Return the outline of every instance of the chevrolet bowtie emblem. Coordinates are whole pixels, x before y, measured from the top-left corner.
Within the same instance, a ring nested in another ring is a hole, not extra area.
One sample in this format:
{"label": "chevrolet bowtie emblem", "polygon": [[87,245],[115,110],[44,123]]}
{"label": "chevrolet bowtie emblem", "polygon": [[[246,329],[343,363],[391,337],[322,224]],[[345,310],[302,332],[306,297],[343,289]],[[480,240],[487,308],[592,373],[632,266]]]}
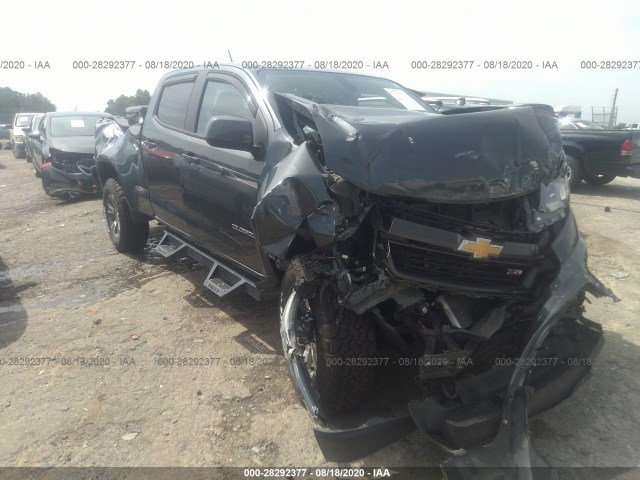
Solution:
{"label": "chevrolet bowtie emblem", "polygon": [[476,241],[463,240],[456,250],[473,253],[473,258],[480,259],[486,259],[490,256],[499,256],[504,247],[502,246],[492,244],[490,239],[478,237]]}

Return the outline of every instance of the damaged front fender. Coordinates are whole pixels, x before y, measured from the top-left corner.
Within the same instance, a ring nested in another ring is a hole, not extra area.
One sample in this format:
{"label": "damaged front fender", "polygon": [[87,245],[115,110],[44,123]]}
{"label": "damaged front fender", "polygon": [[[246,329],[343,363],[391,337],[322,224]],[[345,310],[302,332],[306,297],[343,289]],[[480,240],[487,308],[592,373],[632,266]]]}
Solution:
{"label": "damaged front fender", "polygon": [[340,213],[336,201],[330,193],[335,179],[330,176],[318,161],[308,145],[304,142],[270,170],[258,195],[259,200],[254,211],[253,218],[259,243],[270,257],[289,258],[294,251],[290,249],[295,239],[309,243],[313,249],[330,245],[335,240],[336,228],[340,220]]}

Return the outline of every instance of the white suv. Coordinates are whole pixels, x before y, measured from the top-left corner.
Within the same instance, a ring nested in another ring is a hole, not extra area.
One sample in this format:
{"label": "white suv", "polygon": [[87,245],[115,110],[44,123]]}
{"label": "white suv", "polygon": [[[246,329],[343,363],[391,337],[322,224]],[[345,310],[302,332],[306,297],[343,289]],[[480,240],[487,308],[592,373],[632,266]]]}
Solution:
{"label": "white suv", "polygon": [[10,141],[14,157],[19,158],[23,158],[25,154],[25,133],[22,129],[29,127],[32,118],[40,112],[24,112],[15,114],[10,131]]}

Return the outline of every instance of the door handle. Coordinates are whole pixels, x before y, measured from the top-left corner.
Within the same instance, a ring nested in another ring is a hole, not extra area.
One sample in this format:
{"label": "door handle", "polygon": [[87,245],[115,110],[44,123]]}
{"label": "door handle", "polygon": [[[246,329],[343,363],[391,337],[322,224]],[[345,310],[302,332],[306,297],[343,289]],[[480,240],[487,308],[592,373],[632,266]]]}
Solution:
{"label": "door handle", "polygon": [[194,164],[198,165],[200,162],[200,158],[190,154],[182,154],[182,158],[188,163],[190,164]]}
{"label": "door handle", "polygon": [[142,141],[142,146],[147,149],[155,149],[156,147],[156,143],[149,141],[144,141],[143,143]]}

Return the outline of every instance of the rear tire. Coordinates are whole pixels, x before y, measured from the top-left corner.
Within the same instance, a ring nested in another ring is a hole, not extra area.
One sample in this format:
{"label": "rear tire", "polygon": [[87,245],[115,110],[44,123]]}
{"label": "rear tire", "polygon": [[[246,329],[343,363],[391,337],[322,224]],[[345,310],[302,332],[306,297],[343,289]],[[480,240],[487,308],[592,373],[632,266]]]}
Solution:
{"label": "rear tire", "polygon": [[579,186],[583,178],[583,168],[582,164],[579,160],[572,156],[566,154],[566,158],[568,166],[568,178],[570,189],[573,189]]}
{"label": "rear tire", "polygon": [[149,233],[149,225],[148,221],[134,221],[125,195],[123,190],[119,183],[114,179],[110,177],[105,183],[103,191],[103,205],[110,238],[116,249],[120,252],[133,252],[142,250],[146,244]]}
{"label": "rear tire", "polygon": [[[306,297],[313,319],[312,338],[307,347],[313,353],[308,356],[314,359],[313,371],[308,367],[313,387],[319,395],[319,405],[326,414],[337,414],[349,411],[361,404],[375,382],[375,366],[365,360],[375,357],[376,351],[375,326],[368,318],[340,308],[334,294],[328,292],[328,287],[324,295],[317,290]],[[305,269],[303,262],[296,258],[292,262],[282,281],[280,306],[281,318],[285,306],[297,283],[306,283],[313,279],[313,274]],[[336,324],[336,317],[341,319]]]}
{"label": "rear tire", "polygon": [[600,186],[608,184],[616,178],[616,175],[607,174],[599,175],[591,175],[585,173],[582,178],[589,184],[595,186]]}

